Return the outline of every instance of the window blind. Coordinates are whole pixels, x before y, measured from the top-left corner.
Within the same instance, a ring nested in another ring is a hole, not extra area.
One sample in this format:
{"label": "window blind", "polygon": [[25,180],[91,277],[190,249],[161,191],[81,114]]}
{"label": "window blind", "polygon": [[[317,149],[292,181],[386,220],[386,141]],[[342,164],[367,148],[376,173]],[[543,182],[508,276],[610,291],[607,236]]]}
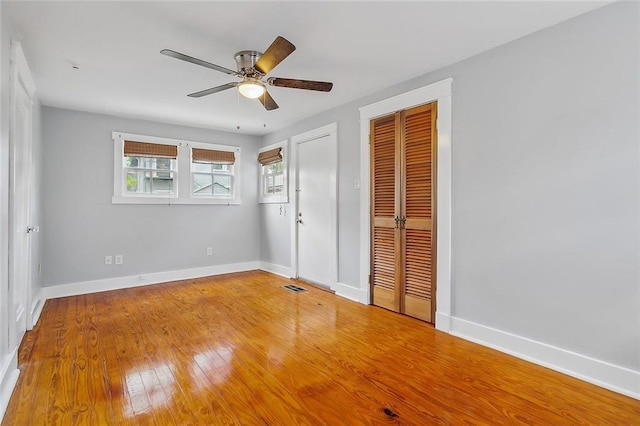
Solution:
{"label": "window blind", "polygon": [[209,150],[208,149],[192,148],[192,161],[196,163],[205,163],[228,164],[235,164],[235,153],[231,151]]}
{"label": "window blind", "polygon": [[124,156],[133,156],[156,157],[177,159],[177,146],[134,141],[124,140]]}
{"label": "window blind", "polygon": [[279,147],[274,149],[259,153],[258,158],[259,163],[264,166],[272,164],[277,162],[282,161],[283,157],[282,153],[282,149],[283,148]]}

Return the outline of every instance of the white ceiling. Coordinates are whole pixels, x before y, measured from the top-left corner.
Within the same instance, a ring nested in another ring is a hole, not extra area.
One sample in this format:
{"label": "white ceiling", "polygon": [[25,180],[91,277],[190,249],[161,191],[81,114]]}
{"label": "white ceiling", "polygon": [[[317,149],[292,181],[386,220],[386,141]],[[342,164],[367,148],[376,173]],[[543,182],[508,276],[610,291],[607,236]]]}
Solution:
{"label": "white ceiling", "polygon": [[[43,105],[232,131],[239,123],[242,133],[265,134],[366,95],[442,67],[596,8],[609,2],[556,1],[468,2],[268,2],[103,2],[12,1],[4,3],[22,42]],[[269,91],[280,106],[278,110],[266,112],[258,101],[239,97],[234,89],[197,99],[186,97],[189,93],[237,80],[231,76],[161,55],[159,50],[168,48],[235,70],[234,53],[241,50],[264,51],[277,35],[284,36],[298,48],[268,76],[330,81],[335,84],[330,94],[273,87]]]}

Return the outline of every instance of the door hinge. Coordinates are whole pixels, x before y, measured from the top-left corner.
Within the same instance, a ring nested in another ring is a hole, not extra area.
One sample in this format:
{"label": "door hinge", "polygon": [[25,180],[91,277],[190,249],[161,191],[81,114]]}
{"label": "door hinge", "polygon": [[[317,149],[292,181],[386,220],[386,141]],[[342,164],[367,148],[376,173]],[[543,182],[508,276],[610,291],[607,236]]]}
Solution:
{"label": "door hinge", "polygon": [[368,277],[368,283],[370,284],[372,283],[371,274],[369,274]]}

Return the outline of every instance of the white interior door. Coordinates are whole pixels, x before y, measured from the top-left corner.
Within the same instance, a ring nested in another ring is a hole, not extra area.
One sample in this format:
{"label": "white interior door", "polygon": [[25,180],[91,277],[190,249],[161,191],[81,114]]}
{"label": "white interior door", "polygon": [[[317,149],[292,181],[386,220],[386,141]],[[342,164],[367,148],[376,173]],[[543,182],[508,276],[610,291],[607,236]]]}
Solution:
{"label": "white interior door", "polygon": [[335,221],[336,214],[335,207],[336,190],[335,185],[336,175],[335,171],[336,167],[335,148],[333,143],[336,135],[325,135],[314,139],[303,141],[297,144],[297,174],[296,184],[297,204],[296,221],[297,225],[298,271],[298,278],[332,288],[336,281],[336,267],[337,257]]}
{"label": "white interior door", "polygon": [[31,261],[30,241],[29,234],[34,230],[30,225],[31,154],[32,102],[29,85],[21,66],[18,57],[20,53],[14,48],[12,52],[12,89],[11,112],[10,147],[11,152],[10,163],[10,213],[9,221],[10,225],[9,256],[9,291],[12,309],[10,316],[13,320],[10,328],[11,344],[17,346],[26,332],[30,313],[29,305],[31,285],[30,279]]}

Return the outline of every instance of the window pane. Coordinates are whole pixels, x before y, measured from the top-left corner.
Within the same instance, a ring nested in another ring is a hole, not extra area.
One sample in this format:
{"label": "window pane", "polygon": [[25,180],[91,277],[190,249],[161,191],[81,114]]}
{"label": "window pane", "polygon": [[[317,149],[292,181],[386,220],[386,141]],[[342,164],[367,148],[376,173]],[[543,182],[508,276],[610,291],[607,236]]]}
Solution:
{"label": "window pane", "polygon": [[205,163],[192,163],[192,171],[196,173],[232,173],[232,165],[225,164]]}
{"label": "window pane", "polygon": [[266,195],[267,194],[271,194],[273,193],[274,177],[271,175],[267,175],[265,178]]}
{"label": "window pane", "polygon": [[231,172],[232,170],[233,165],[227,164],[212,164],[213,171],[220,172]]}
{"label": "window pane", "polygon": [[231,176],[218,175],[214,175],[213,186],[213,195],[231,195]]}
{"label": "window pane", "polygon": [[271,164],[272,165],[267,166],[269,170],[269,173],[275,173],[282,172],[284,165],[283,161],[279,161],[279,162]]}
{"label": "window pane", "polygon": [[130,171],[127,173],[126,184],[127,188],[127,192],[139,192],[139,181],[140,183],[141,179],[142,172]]}
{"label": "window pane", "polygon": [[128,193],[157,194],[172,194],[174,191],[174,172],[158,172],[139,170],[128,170],[126,176],[126,189]]}
{"label": "window pane", "polygon": [[278,193],[279,194],[283,192],[284,186],[284,175],[282,174],[278,174],[274,176],[274,193]]}
{"label": "window pane", "polygon": [[172,165],[174,161],[173,159],[163,158],[155,158],[155,168],[159,170],[170,170],[173,168]]}
{"label": "window pane", "polygon": [[142,157],[124,157],[125,163],[125,167],[130,168],[139,168],[159,170],[176,170],[176,160],[168,158]]}
{"label": "window pane", "polygon": [[201,195],[212,195],[212,185],[213,179],[212,175],[198,174],[193,174],[193,193]]}
{"label": "window pane", "polygon": [[173,179],[171,174],[167,177],[152,177],[151,180],[152,193],[157,194],[169,194],[173,193]]}
{"label": "window pane", "polygon": [[194,172],[207,173],[211,173],[212,169],[211,164],[203,163],[192,163],[193,171]]}

